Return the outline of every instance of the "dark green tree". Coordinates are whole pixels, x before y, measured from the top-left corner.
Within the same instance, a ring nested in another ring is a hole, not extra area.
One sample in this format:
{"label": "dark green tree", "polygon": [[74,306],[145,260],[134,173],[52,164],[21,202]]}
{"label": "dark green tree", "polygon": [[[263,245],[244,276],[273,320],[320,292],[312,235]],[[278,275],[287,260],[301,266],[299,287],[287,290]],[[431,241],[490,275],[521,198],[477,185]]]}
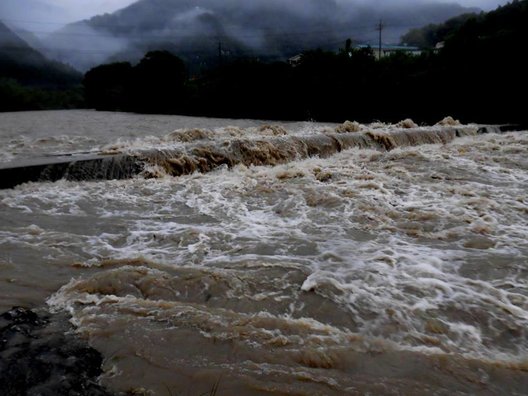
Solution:
{"label": "dark green tree", "polygon": [[100,110],[112,111],[127,110],[129,106],[128,91],[131,80],[132,72],[132,68],[131,64],[127,62],[115,63],[99,66],[92,69],[86,73],[83,82],[85,92],[85,96],[88,106]]}
{"label": "dark green tree", "polygon": [[133,68],[131,84],[131,106],[134,111],[150,113],[177,113],[183,111],[185,106],[186,86],[186,69],[182,60],[178,57],[167,51],[153,51],[147,53],[137,66]]}

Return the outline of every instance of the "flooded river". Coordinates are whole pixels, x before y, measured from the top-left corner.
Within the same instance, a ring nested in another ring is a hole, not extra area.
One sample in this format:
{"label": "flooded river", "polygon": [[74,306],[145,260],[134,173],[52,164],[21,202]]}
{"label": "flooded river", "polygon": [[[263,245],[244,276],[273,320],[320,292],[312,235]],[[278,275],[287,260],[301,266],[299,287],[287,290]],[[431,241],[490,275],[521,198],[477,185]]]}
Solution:
{"label": "flooded river", "polygon": [[[69,320],[75,333],[104,355],[102,384],[114,392],[151,395],[316,395],[527,394],[528,382],[528,133],[476,134],[476,126],[424,144],[412,136],[412,145],[401,145],[394,137],[387,148],[386,136],[396,129],[385,125],[339,127],[312,123],[277,123],[69,111],[0,114],[0,161],[3,165],[68,154],[128,154],[148,150],[163,153],[188,150],[188,146],[206,142],[209,147],[241,147],[240,138],[259,147],[274,141],[257,157],[276,166],[252,165],[242,160],[221,164],[205,173],[194,172],[173,178],[174,157],[170,168],[159,162],[149,164],[143,172],[127,180],[29,182],[0,192],[0,310],[18,306],[50,311]],[[288,162],[272,150],[295,140],[296,147],[332,135],[363,134],[382,146],[340,147],[334,155],[296,155]]]}

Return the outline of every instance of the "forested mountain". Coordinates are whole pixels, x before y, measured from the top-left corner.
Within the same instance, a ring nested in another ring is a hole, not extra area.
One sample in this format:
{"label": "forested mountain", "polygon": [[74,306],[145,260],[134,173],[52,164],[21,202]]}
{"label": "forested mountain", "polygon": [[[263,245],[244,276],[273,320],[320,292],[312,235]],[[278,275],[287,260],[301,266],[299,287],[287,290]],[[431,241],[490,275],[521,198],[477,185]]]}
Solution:
{"label": "forested mountain", "polygon": [[469,20],[474,18],[478,15],[474,13],[466,13],[450,19],[443,23],[439,24],[429,24],[425,27],[415,28],[411,30],[401,37],[401,43],[406,45],[415,46],[423,49],[432,48],[455,34],[459,28],[465,24]]}
{"label": "forested mountain", "polygon": [[70,67],[55,61],[51,61],[30,46],[4,24],[0,21],[0,78],[10,78],[14,79],[20,83],[35,86],[47,87],[68,86],[79,82],[81,78],[81,74]]}
{"label": "forested mountain", "polygon": [[31,47],[4,24],[0,21],[0,111],[10,111],[32,109],[43,109],[77,107],[83,102],[79,87],[82,75],[71,67],[48,59],[39,52]]}
{"label": "forested mountain", "polygon": [[125,8],[113,13],[99,16],[67,26],[49,37],[47,43],[52,55],[57,59],[68,62],[83,70],[106,61],[137,61],[149,50],[168,50],[179,55],[191,66],[200,66],[204,68],[215,66],[220,58],[231,59],[254,57],[265,60],[283,60],[288,57],[313,48],[335,50],[347,37],[359,42],[377,41],[376,26],[381,18],[384,23],[383,42],[397,42],[402,34],[410,28],[443,21],[449,18],[472,10],[453,3],[427,2],[408,0],[404,2],[387,1],[381,6],[376,2],[328,0],[298,0],[294,1],[272,0],[140,0]]}
{"label": "forested mountain", "polygon": [[444,48],[438,51],[425,51],[418,57],[401,52],[377,60],[370,48],[352,49],[348,41],[340,52],[315,50],[304,52],[296,66],[283,62],[268,63],[256,60],[250,60],[227,63],[221,67],[204,73],[198,78],[186,78],[181,61],[173,54],[166,52],[149,52],[138,65],[117,63],[96,67],[86,74],[84,81],[89,105],[102,110],[120,110],[141,112],[187,114],[241,118],[280,119],[307,119],[342,122],[347,119],[369,122],[374,120],[395,121],[410,117],[419,122],[433,123],[449,115],[466,122],[527,124],[528,118],[523,97],[528,90],[528,61],[521,49],[528,34],[528,0],[511,3],[494,11],[473,16],[461,25],[446,39]]}

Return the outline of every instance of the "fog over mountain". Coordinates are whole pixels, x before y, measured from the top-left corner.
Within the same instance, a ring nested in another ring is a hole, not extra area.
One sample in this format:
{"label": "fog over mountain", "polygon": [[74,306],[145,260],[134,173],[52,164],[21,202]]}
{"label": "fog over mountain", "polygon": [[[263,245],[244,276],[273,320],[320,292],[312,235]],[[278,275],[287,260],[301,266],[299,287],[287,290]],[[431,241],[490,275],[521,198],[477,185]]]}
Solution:
{"label": "fog over mountain", "polygon": [[4,24],[0,21],[0,78],[11,78],[16,80],[21,83],[28,84],[34,86],[66,86],[80,82],[81,75],[69,67],[54,61],[48,59],[32,47],[18,35],[13,32]]}
{"label": "fog over mountain", "polygon": [[[384,24],[383,39],[384,43],[394,43],[409,29],[431,23],[438,23],[456,15],[477,10],[464,7],[458,4],[439,1],[408,0],[293,0],[286,2],[282,0],[140,0],[113,13],[101,15],[65,26],[45,38],[44,43],[48,50],[47,54],[61,61],[69,63],[80,70],[85,70],[100,63],[115,60],[137,60],[149,49],[168,49],[179,55],[190,64],[208,66],[222,58],[227,59],[256,56],[270,60],[282,59],[308,49],[319,47],[326,49],[335,49],[341,46],[348,37],[358,42],[377,43],[376,25],[381,18]],[[42,12],[67,4],[66,0],[16,0],[17,2],[34,3],[38,7],[26,9]],[[92,0],[93,4],[110,9],[118,4],[127,4],[129,0],[112,1]],[[4,15],[9,6],[14,0],[2,0],[0,11]],[[77,12],[87,9],[88,1],[78,1]],[[41,26],[32,30],[42,33],[46,28]]]}
{"label": "fog over mountain", "polygon": [[0,0],[0,19],[11,26],[15,25],[26,30],[37,30],[39,35],[56,30],[64,25],[101,14],[112,12],[127,6],[134,2],[134,0]]}
{"label": "fog over mountain", "polygon": [[[41,26],[42,29],[47,30],[53,29],[53,24],[57,25],[61,23],[69,23],[106,13],[110,13],[127,6],[138,0],[18,0],[2,0],[0,3],[0,19],[18,19],[19,25],[28,29],[31,27],[30,23],[36,21],[49,23],[49,26]],[[485,10],[489,10],[495,8],[499,5],[505,4],[508,0],[458,0],[457,3],[463,6],[470,7],[477,7]],[[366,3],[376,4],[376,6],[384,7],[387,4],[400,2],[400,0],[389,0],[375,1],[362,1]],[[442,2],[446,3],[453,2],[453,0],[437,0],[437,2]],[[340,3],[350,3],[350,0],[341,0]],[[359,3],[359,0],[353,2]]]}

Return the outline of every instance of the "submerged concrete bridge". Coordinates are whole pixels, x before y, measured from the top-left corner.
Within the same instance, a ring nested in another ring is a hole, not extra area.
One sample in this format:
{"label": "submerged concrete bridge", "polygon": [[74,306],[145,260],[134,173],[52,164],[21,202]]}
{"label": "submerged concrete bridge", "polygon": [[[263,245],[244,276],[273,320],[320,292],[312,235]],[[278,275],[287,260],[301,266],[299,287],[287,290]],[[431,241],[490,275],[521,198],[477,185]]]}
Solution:
{"label": "submerged concrete bridge", "polygon": [[157,150],[153,149],[113,155],[81,155],[46,157],[14,162],[0,165],[0,189],[8,189],[27,182],[52,182],[63,179],[75,181],[126,179],[141,175],[147,177],[154,176],[145,170],[149,166],[157,166],[162,168],[166,174],[174,176],[190,174],[196,171],[207,172],[222,166],[232,167],[238,164],[251,165],[277,165],[300,159],[311,157],[328,157],[343,150],[355,147],[387,151],[400,147],[415,146],[423,144],[447,143],[458,137],[490,133],[497,133],[523,129],[512,125],[502,126],[483,125],[473,126],[436,127],[387,130],[368,130],[357,132],[323,134],[300,136],[286,136],[267,138],[252,138],[221,141],[214,140],[190,143],[185,149],[165,150]]}

